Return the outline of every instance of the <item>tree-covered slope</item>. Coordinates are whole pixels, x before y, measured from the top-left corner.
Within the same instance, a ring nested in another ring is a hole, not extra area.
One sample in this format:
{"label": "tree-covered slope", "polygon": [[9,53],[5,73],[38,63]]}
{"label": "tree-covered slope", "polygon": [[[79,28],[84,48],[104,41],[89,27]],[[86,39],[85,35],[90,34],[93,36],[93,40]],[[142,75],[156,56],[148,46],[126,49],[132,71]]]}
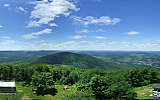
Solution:
{"label": "tree-covered slope", "polygon": [[94,68],[96,67],[104,69],[113,69],[117,68],[115,66],[115,64],[111,64],[106,62],[102,60],[86,54],[80,54],[68,52],[61,52],[59,53],[58,53],[42,57],[39,58],[31,63],[32,64],[53,64],[51,65],[57,64],[72,65],[70,66],[81,68]]}

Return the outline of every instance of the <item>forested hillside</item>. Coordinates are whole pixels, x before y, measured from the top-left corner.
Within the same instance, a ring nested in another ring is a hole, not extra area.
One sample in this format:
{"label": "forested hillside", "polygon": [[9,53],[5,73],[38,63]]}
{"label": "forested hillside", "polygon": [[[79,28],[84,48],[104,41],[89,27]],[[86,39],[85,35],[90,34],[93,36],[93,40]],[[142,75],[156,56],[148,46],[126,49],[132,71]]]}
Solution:
{"label": "forested hillside", "polygon": [[0,51],[0,63],[3,64],[28,64],[34,60],[38,57],[45,56],[47,55],[56,53],[58,51]]}
{"label": "forested hillside", "polygon": [[[54,98],[58,98],[58,100],[68,100],[78,98],[81,100],[87,100],[91,97],[91,100],[98,100],[96,99],[105,100],[116,100],[120,99],[129,100],[133,100],[137,98],[137,94],[133,89],[133,88],[147,85],[160,82],[160,72],[158,69],[154,68],[135,68],[124,70],[110,70],[110,71],[99,69],[85,69],[73,68],[69,66],[61,65],[55,65],[39,64],[37,65],[23,65],[19,66],[15,65],[0,65],[0,80],[14,80],[18,83],[21,82],[23,87],[24,87],[24,93],[28,94],[29,98],[39,100],[57,100]],[[59,89],[56,87],[60,86],[64,87],[63,89]],[[15,100],[13,99],[6,99],[9,100]],[[19,95],[19,91],[17,95],[18,96]],[[23,97],[21,96],[21,94],[19,98]],[[49,99],[44,99],[46,98],[51,98]],[[64,93],[61,92],[63,91]],[[3,97],[6,98],[8,97]],[[1,100],[1,96],[0,99]]]}
{"label": "forested hillside", "polygon": [[[31,99],[42,100],[68,100],[78,98],[81,100],[89,100],[87,99],[96,100],[116,100],[120,99],[129,100],[134,100],[138,98],[139,94],[135,91],[142,86],[150,85],[156,83],[160,83],[160,72],[157,65],[156,67],[150,65],[146,65],[145,62],[136,67],[137,63],[134,62],[141,60],[147,61],[151,61],[147,59],[155,60],[158,66],[159,53],[129,52],[100,52],[98,53],[89,51],[85,52],[59,52],[53,51],[55,52],[30,52],[26,53],[22,52],[22,53],[19,52],[14,54],[13,52],[9,56],[8,52],[0,57],[8,56],[8,61],[12,63],[4,64],[0,65],[0,80],[5,80],[9,81],[13,80],[16,81],[18,87],[18,91],[23,91],[23,93],[18,92],[16,96],[9,96],[13,99],[9,99],[8,96],[0,96],[0,100],[14,100],[16,97],[16,100],[22,100],[22,98],[26,96]],[[16,64],[11,64],[14,62]],[[156,59],[150,59],[155,58]]]}
{"label": "forested hillside", "polygon": [[113,63],[119,64],[117,65],[121,68],[125,68],[140,67],[159,67],[160,63],[160,52],[158,51],[81,51],[78,53],[84,54],[88,54],[94,56],[103,60],[110,63],[115,62]]}
{"label": "forested hillside", "polygon": [[42,57],[39,58],[31,63],[32,64],[49,64],[53,65],[58,64],[68,65],[79,68],[94,68],[98,67],[96,68],[107,69],[116,69],[119,67],[115,65],[117,64],[112,63],[114,62],[110,63],[108,61],[108,63],[103,60],[100,59],[86,54],[80,54],[68,52],[59,52],[61,53],[57,53],[55,54]]}
{"label": "forested hillside", "polygon": [[[42,63],[46,62],[50,64],[60,63],[61,64],[66,64],[75,65],[71,67],[93,68],[96,67],[98,64],[99,66],[97,67],[105,68],[109,67],[109,69],[112,68],[117,68],[122,69],[136,67],[159,67],[160,63],[160,52],[156,51],[151,52],[147,51],[140,52],[140,51],[98,51],[67,51],[68,53],[69,54],[69,52],[75,54],[70,57],[71,55],[64,54],[60,54],[65,51],[0,51],[0,63],[3,64],[14,64],[18,65],[34,63],[39,62],[41,62],[43,58],[44,62]],[[57,59],[50,57],[53,56],[59,55],[57,54],[55,53],[60,53],[59,56],[59,57],[55,57],[59,59]],[[76,57],[80,55],[78,54],[82,54],[82,56],[78,57]],[[90,62],[94,63],[95,64],[90,64]],[[48,58],[51,58],[50,61]],[[49,61],[46,61],[47,58]],[[103,65],[107,65],[107,67],[105,66]],[[62,61],[59,60],[61,59]],[[96,65],[95,63],[96,61]]]}

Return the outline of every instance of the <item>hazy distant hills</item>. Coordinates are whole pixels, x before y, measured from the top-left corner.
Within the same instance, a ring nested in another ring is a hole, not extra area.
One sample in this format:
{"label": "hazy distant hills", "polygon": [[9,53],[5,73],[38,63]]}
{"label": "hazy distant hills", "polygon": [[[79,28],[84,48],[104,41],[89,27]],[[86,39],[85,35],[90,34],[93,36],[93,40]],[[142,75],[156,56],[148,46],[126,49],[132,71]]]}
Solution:
{"label": "hazy distant hills", "polygon": [[53,50],[49,51],[0,51],[0,64],[24,64],[40,63],[55,64],[66,64],[74,67],[89,68],[93,68],[97,67],[105,69],[110,69],[117,68],[122,69],[122,68],[141,67],[146,67],[150,66],[155,67],[159,67],[160,69],[160,51],[64,51]]}
{"label": "hazy distant hills", "polygon": [[98,58],[85,54],[80,54],[68,52],[62,52],[58,53],[42,57],[41,57],[31,63],[34,64],[52,64],[50,65],[59,64],[69,65],[71,66],[81,68],[94,68],[98,67],[96,68],[109,69],[117,69],[115,65],[108,63]]}
{"label": "hazy distant hills", "polygon": [[0,51],[0,57],[36,57],[45,56],[51,54],[53,54],[59,51]]}
{"label": "hazy distant hills", "polygon": [[38,57],[46,56],[47,55],[56,53],[58,51],[0,51],[0,64],[30,64],[34,59],[38,59],[36,58]]}

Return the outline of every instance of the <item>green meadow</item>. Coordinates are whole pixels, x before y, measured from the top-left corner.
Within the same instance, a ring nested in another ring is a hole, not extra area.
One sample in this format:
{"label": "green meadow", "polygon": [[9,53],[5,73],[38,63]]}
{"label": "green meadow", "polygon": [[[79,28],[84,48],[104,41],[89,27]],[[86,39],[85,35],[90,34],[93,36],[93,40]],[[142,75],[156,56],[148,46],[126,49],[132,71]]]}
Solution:
{"label": "green meadow", "polygon": [[[76,86],[72,85],[74,86],[60,85],[55,85],[55,88],[59,91],[55,94],[57,95],[51,96],[53,95],[46,95],[42,96],[42,95],[39,96],[35,94],[32,92],[32,88],[30,87],[26,87],[22,86],[23,82],[17,82],[16,84],[17,90],[17,94],[1,94],[0,96],[0,100],[95,100],[95,98],[91,96],[89,97],[88,98],[88,94],[82,93],[84,92],[77,91]],[[69,88],[66,90],[62,89],[65,87],[67,86]]]}

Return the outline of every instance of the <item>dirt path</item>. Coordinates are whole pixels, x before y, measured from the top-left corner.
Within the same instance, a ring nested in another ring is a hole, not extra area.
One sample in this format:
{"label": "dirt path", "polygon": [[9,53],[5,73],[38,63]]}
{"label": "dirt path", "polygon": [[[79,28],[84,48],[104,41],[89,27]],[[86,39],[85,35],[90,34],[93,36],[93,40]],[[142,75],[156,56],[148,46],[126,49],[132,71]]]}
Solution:
{"label": "dirt path", "polygon": [[[24,96],[23,95],[22,100],[29,100],[30,99],[25,93]],[[16,90],[19,92],[23,92],[23,90]]]}
{"label": "dirt path", "polygon": [[30,99],[25,93],[24,96],[23,95],[22,100],[29,100]]}
{"label": "dirt path", "polygon": [[147,87],[142,90],[138,91],[137,90],[137,95],[141,97],[144,96],[148,96],[148,93],[151,94],[153,89],[150,87],[149,88]]}

